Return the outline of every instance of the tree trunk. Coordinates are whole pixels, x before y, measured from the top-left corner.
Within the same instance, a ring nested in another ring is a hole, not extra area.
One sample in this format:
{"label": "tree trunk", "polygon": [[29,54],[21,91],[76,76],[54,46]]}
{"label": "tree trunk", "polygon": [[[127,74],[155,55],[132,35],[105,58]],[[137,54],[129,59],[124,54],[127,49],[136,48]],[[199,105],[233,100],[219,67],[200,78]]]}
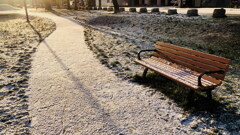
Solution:
{"label": "tree trunk", "polygon": [[77,0],[74,0],[74,10],[77,10],[78,9],[77,4]]}
{"label": "tree trunk", "polygon": [[24,6],[26,15],[26,19],[28,23],[29,21],[29,19],[27,7],[26,0],[24,0]]}
{"label": "tree trunk", "polygon": [[178,7],[181,8],[183,7],[183,3],[182,0],[178,0]]}
{"label": "tree trunk", "polygon": [[58,9],[60,9],[61,6],[60,1],[61,0],[56,0],[56,4]]}
{"label": "tree trunk", "polygon": [[114,13],[118,13],[119,11],[119,6],[117,0],[112,0],[114,7]]}
{"label": "tree trunk", "polygon": [[67,9],[71,9],[70,4],[70,0],[67,0]]}
{"label": "tree trunk", "polygon": [[45,11],[46,10],[52,10],[52,9],[51,5],[50,0],[44,0]]}
{"label": "tree trunk", "polygon": [[99,7],[101,7],[101,0],[99,0]]}

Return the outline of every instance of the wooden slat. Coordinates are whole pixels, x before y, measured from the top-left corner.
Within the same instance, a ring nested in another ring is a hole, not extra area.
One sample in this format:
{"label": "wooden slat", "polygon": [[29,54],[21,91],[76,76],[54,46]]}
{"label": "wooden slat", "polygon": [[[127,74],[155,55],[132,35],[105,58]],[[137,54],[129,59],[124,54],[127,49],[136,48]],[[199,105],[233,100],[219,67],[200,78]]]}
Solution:
{"label": "wooden slat", "polygon": [[[200,72],[204,72],[209,71],[207,70],[193,66],[190,64],[176,60],[177,59],[171,59],[171,62],[173,62],[181,65],[196,71],[202,73]],[[152,55],[159,58],[165,59],[165,57],[161,55],[157,54],[159,53],[154,52]]]}
{"label": "wooden slat", "polygon": [[[221,80],[216,79],[208,76],[206,75],[205,75],[201,78],[203,78],[216,84],[221,84]],[[165,63],[163,61],[164,57],[161,59],[162,56],[156,53],[153,53],[154,56],[157,56],[155,57],[151,57],[157,61],[159,61],[163,63]],[[197,73],[194,74],[197,76],[201,75],[199,74],[203,72],[204,72],[208,71],[203,69],[192,67],[189,69],[194,68],[196,69],[194,70],[198,70]],[[186,63],[181,63],[179,64],[183,64],[181,65],[188,67],[186,66],[191,66]],[[176,68],[181,68],[181,70],[185,70],[183,68],[179,67]],[[173,62],[177,62],[179,61],[173,60]],[[199,71],[200,73],[198,73]]]}
{"label": "wooden slat", "polygon": [[191,53],[192,55],[196,55],[204,58],[216,61],[227,64],[230,64],[231,62],[231,60],[226,58],[221,57],[214,55],[209,54],[197,51],[190,49],[177,46],[170,44],[159,42],[158,41],[156,45],[161,46],[162,46],[174,49],[180,51],[186,52],[187,53]]}
{"label": "wooden slat", "polygon": [[221,63],[207,59],[193,55],[183,52],[179,51],[169,48],[160,46],[156,46],[156,49],[161,51],[162,50],[166,51],[170,53],[174,53],[173,54],[188,58],[193,60],[207,64],[218,67],[224,69],[226,69],[228,65],[226,64]]}
{"label": "wooden slat", "polygon": [[[177,76],[179,76],[185,80],[186,80],[194,85],[198,84],[197,76],[196,76],[193,74],[180,69],[176,68],[171,65],[166,64],[168,65],[165,67],[170,68],[172,69],[170,70],[176,72]],[[145,59],[148,61],[151,63],[152,63],[157,66],[162,66],[159,64],[163,64],[162,62],[158,60],[158,58],[153,57],[150,59]],[[203,79],[202,81],[205,86],[211,86],[216,84],[207,80]],[[144,59],[143,61],[145,61]]]}
{"label": "wooden slat", "polygon": [[218,80],[209,76],[205,75],[201,78],[203,78],[216,84],[221,85],[222,81],[220,80]]}
{"label": "wooden slat", "polygon": [[[176,81],[190,88],[195,90],[202,89],[197,86],[197,76],[173,67],[167,64],[165,64],[159,61],[155,60],[155,58],[146,58],[148,59],[138,60],[134,61],[136,62],[146,67],[147,67],[152,70],[159,73],[168,78]],[[205,87],[206,88],[213,88],[217,86],[217,84],[216,84],[204,79],[202,79],[203,84]]]}
{"label": "wooden slat", "polygon": [[[202,63],[198,62],[199,61],[194,61],[185,57],[182,57],[178,55],[175,55],[175,54],[164,51],[160,50],[162,51],[159,50],[159,52],[165,55],[170,57],[172,59],[176,60],[176,62],[179,62],[177,63],[188,67],[199,72],[203,72],[202,69],[204,69],[204,71],[211,71],[222,70],[226,70],[224,69],[212,66]],[[218,74],[212,74],[211,76],[215,77],[219,79],[223,79],[224,77],[224,75]],[[155,53],[154,55],[156,55]],[[161,57],[160,55],[159,57]]]}
{"label": "wooden slat", "polygon": [[180,61],[188,63],[196,66],[197,67],[198,67],[211,70],[224,70],[224,69],[217,67],[216,67],[209,65],[196,61],[183,57],[182,57],[178,55],[173,54],[165,51],[161,51],[162,54],[169,56],[174,59],[180,60]]}
{"label": "wooden slat", "polygon": [[197,90],[199,88],[195,85],[189,84],[188,82],[184,82],[178,79],[179,78],[175,76],[171,76],[167,74],[162,74],[164,73],[159,72],[159,69],[155,67],[150,65],[147,63],[143,61],[134,61],[154,71],[159,73],[167,78],[168,78],[177,82],[194,90]]}
{"label": "wooden slat", "polygon": [[[199,72],[200,73],[210,71],[208,70],[196,67],[190,64],[176,60],[177,59],[172,59],[171,61],[175,63],[179,64],[193,70]],[[159,53],[153,53],[153,57],[154,56],[164,59],[164,57],[163,56],[158,54]]]}
{"label": "wooden slat", "polygon": [[[167,69],[175,73],[172,75],[178,76],[178,77],[179,80],[183,80],[189,83],[189,84],[196,85],[198,84],[197,76],[194,75],[190,73],[174,68],[168,65],[166,67],[166,64],[164,69]],[[216,85],[216,84],[211,82],[204,79],[202,81],[203,86],[206,87],[210,87],[214,85]],[[148,58],[148,61],[152,63],[156,63],[156,61],[155,62],[150,59],[150,61]],[[161,62],[157,62],[159,64],[156,64],[159,68],[160,64],[159,66],[160,63],[162,66],[162,63]]]}

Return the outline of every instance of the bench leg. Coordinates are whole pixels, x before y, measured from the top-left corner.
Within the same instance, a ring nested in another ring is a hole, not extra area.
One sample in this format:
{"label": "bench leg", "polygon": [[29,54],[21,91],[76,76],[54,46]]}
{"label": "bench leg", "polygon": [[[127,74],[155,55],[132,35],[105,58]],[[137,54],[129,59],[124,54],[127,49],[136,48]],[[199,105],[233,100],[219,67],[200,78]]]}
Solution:
{"label": "bench leg", "polygon": [[206,91],[207,95],[207,99],[211,101],[212,99],[212,89]]}
{"label": "bench leg", "polygon": [[190,90],[190,91],[187,98],[188,102],[188,104],[192,104],[193,100],[193,96],[195,92],[194,90]]}
{"label": "bench leg", "polygon": [[148,71],[148,67],[147,69],[146,67],[143,73],[143,78],[146,78],[146,75]]}

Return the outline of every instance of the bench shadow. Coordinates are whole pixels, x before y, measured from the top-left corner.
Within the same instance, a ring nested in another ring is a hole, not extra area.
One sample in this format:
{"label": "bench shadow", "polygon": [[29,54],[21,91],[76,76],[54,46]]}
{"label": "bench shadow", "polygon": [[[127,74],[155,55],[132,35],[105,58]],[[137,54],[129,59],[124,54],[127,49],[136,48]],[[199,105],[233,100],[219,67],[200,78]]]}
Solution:
{"label": "bench shadow", "polygon": [[[146,78],[141,77],[143,76],[135,75],[132,81],[141,85],[155,89],[153,90],[155,91],[151,91],[153,95],[154,94],[159,92],[162,93],[170,99],[180,107],[182,108],[190,114],[186,119],[181,122],[183,124],[187,122],[188,121],[192,121],[192,118],[195,116],[199,117],[199,119],[203,118],[205,119],[212,118],[214,119],[216,123],[220,123],[228,125],[230,123],[237,122],[235,121],[240,119],[240,115],[237,113],[238,109],[239,108],[231,106],[228,102],[221,103],[218,98],[214,95],[213,95],[213,99],[211,103],[207,100],[207,97],[205,92],[196,92],[193,96],[193,101],[190,105],[187,100],[187,97],[190,91],[191,90],[162,76],[158,74],[152,72],[148,73],[148,74]],[[231,131],[233,127],[229,127],[229,131]],[[215,90],[213,90],[213,94],[214,94]]]}
{"label": "bench shadow", "polygon": [[[186,111],[193,113],[201,111],[207,111],[213,113],[225,112],[229,112],[233,113],[237,111],[237,107],[229,107],[229,103],[221,103],[218,101],[218,97],[214,96],[211,104],[207,99],[206,94],[205,92],[198,92],[197,90],[193,96],[193,103],[189,104],[187,100],[187,97],[190,91],[191,90],[187,88],[164,77],[158,74],[154,73],[149,73],[146,78],[141,77],[143,76],[135,75],[132,81],[148,87],[154,88],[156,91],[154,92],[160,92],[164,94],[171,99]],[[215,89],[212,93],[214,94]]]}

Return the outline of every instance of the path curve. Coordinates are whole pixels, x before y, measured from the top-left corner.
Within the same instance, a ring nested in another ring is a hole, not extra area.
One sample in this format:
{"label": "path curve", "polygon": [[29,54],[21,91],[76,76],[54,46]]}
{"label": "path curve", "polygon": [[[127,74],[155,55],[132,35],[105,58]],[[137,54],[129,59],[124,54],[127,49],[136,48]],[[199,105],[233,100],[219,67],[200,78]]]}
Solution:
{"label": "path curve", "polygon": [[57,29],[47,38],[42,42],[33,57],[32,68],[29,83],[29,105],[30,115],[32,119],[31,126],[31,130],[32,134],[76,134],[81,135],[98,134],[201,134],[194,131],[189,127],[178,120],[182,117],[183,111],[161,94],[151,94],[151,90],[142,86],[122,80],[115,76],[111,70],[104,66],[95,58],[93,53],[88,48],[84,41],[84,28],[76,22],[65,17],[61,17],[48,13],[34,14],[36,15],[50,18],[56,23]]}

